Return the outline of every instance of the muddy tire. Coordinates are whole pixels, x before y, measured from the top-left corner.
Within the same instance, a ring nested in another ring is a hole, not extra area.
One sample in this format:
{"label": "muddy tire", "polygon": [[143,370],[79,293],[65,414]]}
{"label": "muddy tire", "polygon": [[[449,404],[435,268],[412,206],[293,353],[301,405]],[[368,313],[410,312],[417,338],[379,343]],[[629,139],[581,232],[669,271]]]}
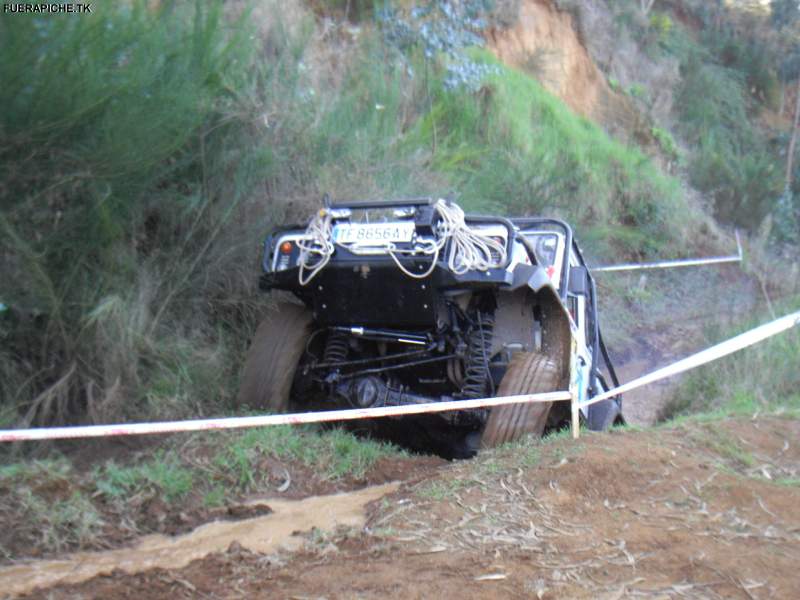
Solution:
{"label": "muddy tire", "polygon": [[[541,436],[545,427],[552,403],[530,403],[500,406],[492,409],[483,431],[481,442],[482,448],[491,448],[517,439],[526,434]],[[533,352],[525,353],[520,352],[514,356],[497,390],[497,396],[506,396],[557,391],[560,378],[560,371],[556,362],[541,354]]]}
{"label": "muddy tire", "polygon": [[239,392],[236,401],[237,406],[268,410],[274,412],[284,412],[288,410],[291,389],[296,369],[304,351],[310,332],[312,317],[311,312],[303,306],[287,303],[280,303],[261,323],[256,332],[247,355]]}

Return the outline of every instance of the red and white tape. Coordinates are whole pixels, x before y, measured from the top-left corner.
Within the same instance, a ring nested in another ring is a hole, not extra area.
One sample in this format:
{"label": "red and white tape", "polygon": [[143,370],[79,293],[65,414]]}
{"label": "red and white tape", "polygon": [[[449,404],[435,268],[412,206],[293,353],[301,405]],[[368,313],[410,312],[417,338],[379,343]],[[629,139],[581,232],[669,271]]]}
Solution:
{"label": "red and white tape", "polygon": [[571,400],[571,394],[565,390],[556,392],[480,399],[458,400],[412,405],[285,414],[162,422],[24,429],[12,430],[0,430],[0,442],[106,437],[245,428],[279,425],[291,425],[410,415],[499,406],[509,404]]}
{"label": "red and white tape", "polygon": [[[567,390],[547,393],[464,400],[457,400],[413,405],[300,413],[163,422],[4,430],[0,430],[0,442],[32,441],[156,434],[246,428],[279,425],[291,425],[385,417],[393,417],[479,408],[487,408],[511,404],[573,400],[572,394]],[[610,390],[576,406],[584,408],[601,401],[713,361],[800,325],[800,310],[752,330],[649,374]]]}

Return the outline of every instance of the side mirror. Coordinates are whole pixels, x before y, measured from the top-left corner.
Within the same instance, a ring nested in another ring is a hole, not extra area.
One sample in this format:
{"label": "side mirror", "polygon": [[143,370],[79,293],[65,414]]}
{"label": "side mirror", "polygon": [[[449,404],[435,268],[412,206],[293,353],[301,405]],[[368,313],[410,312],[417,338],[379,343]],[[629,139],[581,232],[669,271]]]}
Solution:
{"label": "side mirror", "polygon": [[589,283],[588,279],[589,275],[588,270],[585,266],[574,266],[570,268],[569,275],[568,292],[577,295],[587,295],[589,288]]}

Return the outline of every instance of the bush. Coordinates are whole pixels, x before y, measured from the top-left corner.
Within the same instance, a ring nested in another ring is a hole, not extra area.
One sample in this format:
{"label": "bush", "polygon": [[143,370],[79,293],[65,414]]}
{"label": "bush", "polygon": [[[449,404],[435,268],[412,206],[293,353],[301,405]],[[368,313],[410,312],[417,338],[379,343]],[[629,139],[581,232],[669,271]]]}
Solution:
{"label": "bush", "polygon": [[800,244],[800,202],[797,195],[790,190],[785,190],[777,200],[774,212],[775,218],[775,232],[777,241],[796,245]]}
{"label": "bush", "polygon": [[713,198],[718,216],[727,221],[751,229],[758,226],[771,209],[769,198],[775,198],[781,187],[779,170],[775,168],[775,161],[759,133],[750,126],[747,101],[741,73],[706,61],[701,55],[694,54],[683,67],[683,81],[676,100],[676,108],[680,114],[682,131],[692,147],[696,148],[690,159],[689,173],[693,185]]}
{"label": "bush", "polygon": [[[430,189],[423,164],[425,152],[400,150],[400,138],[419,100],[417,93],[405,96],[410,78],[399,65],[374,59],[387,51],[375,37],[366,34],[340,87],[313,80],[304,61],[309,29],[302,22],[289,28],[276,20],[258,39],[247,26],[247,13],[236,21],[221,12],[221,5],[165,3],[155,10],[140,2],[112,7],[84,19],[35,18],[0,24],[4,52],[0,53],[0,98],[6,109],[1,117],[0,168],[2,279],[9,282],[0,299],[10,309],[0,314],[1,420],[34,423],[183,416],[213,412],[235,394],[241,359],[264,303],[255,290],[260,240],[272,222],[306,214],[324,191],[351,197],[390,195]],[[74,61],[63,58],[80,46]]]}
{"label": "bush", "polygon": [[657,34],[659,41],[665,40],[672,30],[673,24],[671,19],[666,13],[653,12],[650,17],[649,22],[650,28]]}
{"label": "bush", "polygon": [[[234,278],[253,257],[251,227],[265,224],[269,208],[250,226],[240,217],[253,201],[256,185],[273,186],[282,157],[272,152],[279,133],[265,132],[258,116],[265,100],[255,95],[282,66],[281,57],[291,53],[287,46],[265,72],[254,63],[256,49],[243,20],[232,22],[221,13],[221,5],[166,3],[153,10],[145,1],[111,6],[79,19],[40,16],[0,21],[0,100],[5,108],[0,118],[0,199],[3,299],[10,308],[2,323],[3,369],[16,372],[13,386],[3,385],[0,405],[8,412],[21,405],[24,423],[133,415],[153,402],[185,400],[190,405],[219,399],[225,380],[235,373],[235,352],[242,344],[235,334],[253,313],[250,296]],[[235,234],[223,240],[223,228],[240,221]]]}
{"label": "bush", "polygon": [[768,40],[756,31],[757,25],[753,23],[751,32],[741,33],[730,27],[723,27],[722,29],[710,28],[704,32],[703,42],[711,57],[722,66],[735,71],[740,74],[745,85],[746,93],[756,101],[764,103],[776,109],[779,102],[780,86],[777,75],[776,66],[780,58],[770,46]]}
{"label": "bush", "polygon": [[653,126],[651,129],[651,134],[658,144],[664,154],[672,160],[677,160],[679,157],[679,150],[674,138],[670,132],[662,128]]}
{"label": "bush", "polygon": [[[677,389],[670,404],[663,411],[662,418],[668,418],[683,414],[718,411],[752,414],[758,411],[768,411],[781,408],[800,409],[800,374],[796,367],[800,358],[800,332],[793,328],[756,346],[693,371],[688,374]],[[718,328],[708,333],[708,339],[725,339],[741,332],[741,327],[734,330]],[[798,309],[799,304],[796,298],[783,303],[779,314],[785,314]],[[746,328],[755,327],[761,323],[752,320]]]}

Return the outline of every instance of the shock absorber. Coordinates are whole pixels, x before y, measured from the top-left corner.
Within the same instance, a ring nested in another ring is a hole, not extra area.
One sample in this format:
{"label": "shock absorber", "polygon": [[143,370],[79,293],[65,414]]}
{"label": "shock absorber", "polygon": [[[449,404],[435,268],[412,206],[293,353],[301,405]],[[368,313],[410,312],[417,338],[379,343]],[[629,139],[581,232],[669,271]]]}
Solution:
{"label": "shock absorber", "polygon": [[347,359],[349,346],[349,336],[345,333],[340,331],[332,330],[328,336],[323,355],[323,362],[332,366]]}
{"label": "shock absorber", "polygon": [[491,349],[493,332],[495,320],[493,314],[477,311],[476,316],[476,322],[468,336],[468,345],[464,373],[464,381],[461,391],[461,398],[480,398],[486,395],[487,391],[491,391],[491,376],[489,370],[489,360]]}

